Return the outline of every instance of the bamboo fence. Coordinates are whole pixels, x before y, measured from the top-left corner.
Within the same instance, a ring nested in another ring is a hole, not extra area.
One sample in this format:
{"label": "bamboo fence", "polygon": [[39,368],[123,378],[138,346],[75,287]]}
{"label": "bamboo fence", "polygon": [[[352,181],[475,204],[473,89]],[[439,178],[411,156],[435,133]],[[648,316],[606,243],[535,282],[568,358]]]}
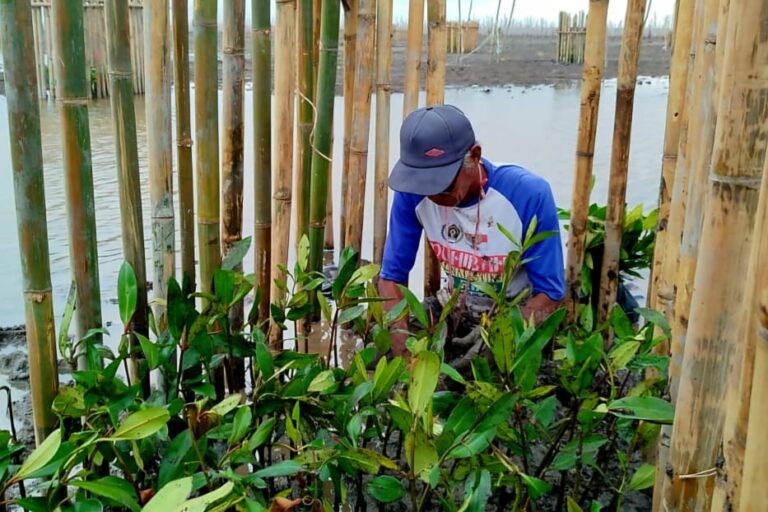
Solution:
{"label": "bamboo fence", "polygon": [[584,63],[586,42],[586,16],[584,11],[574,14],[560,11],[559,16],[558,27],[557,62],[564,64],[580,64]]}

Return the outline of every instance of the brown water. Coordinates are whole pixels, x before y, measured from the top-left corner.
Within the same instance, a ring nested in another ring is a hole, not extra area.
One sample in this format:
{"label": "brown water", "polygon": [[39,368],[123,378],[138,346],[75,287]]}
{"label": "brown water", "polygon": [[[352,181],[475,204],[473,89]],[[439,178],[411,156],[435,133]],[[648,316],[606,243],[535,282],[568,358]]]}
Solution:
{"label": "brown water", "polygon": [[[479,88],[453,89],[446,90],[446,101],[462,108],[472,121],[485,155],[494,162],[516,162],[548,178],[558,204],[569,209],[579,106],[579,83],[568,82],[558,86],[510,87],[483,90]],[[110,104],[107,100],[90,103],[90,113],[100,272],[104,321],[113,322],[111,330],[117,332],[116,280],[122,257],[120,218]],[[668,83],[666,79],[648,79],[642,81],[637,90],[630,163],[630,175],[627,200],[630,205],[642,203],[651,208],[657,200]],[[69,258],[60,130],[57,106],[45,101],[41,106],[41,121],[55,314],[59,318],[69,289]],[[9,152],[6,97],[0,96],[0,267],[4,269],[4,281],[0,294],[0,325],[23,324],[22,286]],[[606,202],[616,86],[615,81],[607,81],[603,90],[595,160],[596,183],[593,193],[593,201]],[[252,118],[250,94],[247,90],[244,219],[244,235],[252,234],[253,205],[252,142]],[[138,97],[135,102],[138,134],[147,257],[151,248],[146,161],[144,100]],[[402,109],[402,95],[392,95],[392,131],[390,158],[393,163],[398,155],[398,132]],[[337,129],[334,152],[334,198],[338,202],[340,187],[338,172],[343,134]],[[369,216],[365,221],[363,258],[370,258],[372,249],[372,220]],[[418,264],[412,276],[412,283],[421,283],[422,266]],[[369,178],[366,194],[368,205],[372,205],[373,188]],[[337,97],[335,113],[339,122],[342,118],[342,101]],[[246,271],[253,268],[252,256],[245,259]],[[373,170],[372,149],[369,170]]]}

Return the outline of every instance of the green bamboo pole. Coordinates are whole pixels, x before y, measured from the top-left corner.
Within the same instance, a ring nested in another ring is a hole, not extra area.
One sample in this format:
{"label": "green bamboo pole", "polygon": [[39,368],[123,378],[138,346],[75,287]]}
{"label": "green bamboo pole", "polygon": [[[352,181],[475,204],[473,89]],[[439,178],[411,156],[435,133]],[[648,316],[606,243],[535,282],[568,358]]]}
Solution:
{"label": "green bamboo pole", "polygon": [[254,249],[256,285],[261,297],[259,312],[260,319],[265,319],[269,317],[271,253],[271,191],[272,187],[271,166],[271,100],[272,88],[270,3],[262,0],[253,0],[252,5],[253,18],[252,27],[253,62],[252,68],[253,76],[253,113],[254,130],[253,134],[254,156]]}
{"label": "green bamboo pole", "polygon": [[297,29],[299,50],[298,80],[299,96],[298,100],[299,110],[298,130],[299,134],[298,158],[296,170],[296,182],[298,197],[296,206],[297,216],[297,245],[302,236],[308,235],[308,231],[310,211],[310,197],[311,165],[312,153],[310,143],[310,135],[313,129],[314,77],[313,79],[313,0],[299,0],[298,19]]}
{"label": "green bamboo pole", "polygon": [[[296,0],[276,0],[275,66],[275,129],[276,137],[273,164],[274,168],[273,211],[274,227],[271,240],[272,262],[272,280],[271,299],[272,303],[280,303],[285,297],[284,291],[274,284],[274,280],[283,281],[287,278],[279,266],[287,265],[291,222],[294,121],[294,93],[296,73]],[[270,342],[273,348],[282,348],[282,332],[273,324],[270,334]]]}
{"label": "green bamboo pole", "polygon": [[340,10],[340,3],[332,0],[323,2],[322,6],[317,98],[317,121],[314,137],[314,150],[312,154],[310,210],[311,215],[309,228],[310,240],[310,269],[317,271],[322,269],[326,216],[326,204],[331,162],[334,100],[335,96]]}
{"label": "green bamboo pole", "polygon": [[217,0],[195,0],[194,8],[195,98],[196,133],[196,161],[198,229],[199,244],[200,286],[202,291],[208,293],[212,292],[212,279],[221,262],[220,234],[218,127],[218,76],[217,53]]}
{"label": "green bamboo pole", "polygon": [[342,163],[341,198],[339,209],[340,235],[340,247],[344,249],[347,245],[345,238],[348,204],[350,162],[351,163],[350,149],[352,134],[352,123],[354,110],[356,61],[357,55],[356,47],[357,41],[358,7],[359,0],[348,0],[344,5],[344,63],[343,86],[344,112],[343,159]]}
{"label": "green bamboo pole", "polygon": [[[446,13],[446,5],[445,0],[427,0],[428,33],[428,52],[426,78],[426,102],[428,106],[444,103],[445,80],[446,70],[445,66],[447,46],[445,21]],[[441,271],[440,264],[425,235],[424,239],[425,257],[424,282],[424,296],[432,296],[440,289]]]}
{"label": "green bamboo pole", "polygon": [[374,237],[373,246],[374,262],[380,263],[382,259],[384,246],[386,238],[388,215],[388,187],[387,182],[389,170],[390,108],[391,82],[392,40],[392,0],[380,0],[377,4],[377,28],[376,49],[377,53],[376,62],[377,67],[376,80],[375,170],[374,219]]}
{"label": "green bamboo pole", "polygon": [[3,52],[5,89],[8,107],[9,138],[23,282],[32,408],[36,444],[40,444],[56,425],[56,417],[50,408],[58,391],[58,381],[54,318],[51,287],[40,124],[30,4],[29,0],[20,0],[13,2],[0,2],[0,36]]}
{"label": "green bamboo pole", "polygon": [[619,261],[625,206],[625,201],[635,86],[646,0],[630,0],[627,5],[619,62],[616,108],[610,174],[608,208],[606,213],[604,254],[601,272],[598,317],[601,323],[606,320],[616,300],[619,274]]}
{"label": "green bamboo pole", "polygon": [[567,290],[566,305],[571,322],[575,319],[581,291],[581,275],[585,251],[587,222],[600,98],[605,64],[606,30],[608,0],[591,0],[589,6],[589,14],[587,18],[585,60],[583,68],[579,123],[576,147],[576,157],[569,229],[566,275]]}
{"label": "green bamboo pole", "polygon": [[162,302],[166,299],[168,280],[175,275],[175,236],[173,194],[173,164],[171,105],[171,80],[169,4],[167,0],[154,0],[145,4],[143,9],[144,23],[144,45],[146,49],[145,70],[145,94],[148,167],[150,186],[150,198],[152,218],[153,264],[154,273],[153,291],[156,301],[154,313],[159,332],[163,332],[167,324],[166,309]]}
{"label": "green bamboo pole", "polygon": [[[77,307],[76,311],[77,327],[76,336],[81,340],[90,329],[101,327],[102,323],[92,167],[91,147],[87,100],[90,92],[85,73],[85,49],[83,31],[83,8],[80,2],[53,2],[52,7],[52,20],[56,25],[56,30],[48,30],[61,58],[54,62],[59,79],[57,83],[66,181],[71,270],[76,286]],[[91,338],[78,357],[78,369],[84,370],[101,366],[101,359],[94,354],[89,360],[90,345],[101,343],[101,335]]]}
{"label": "green bamboo pole", "polygon": [[[245,0],[231,0],[224,3],[223,62],[223,126],[222,149],[222,252],[226,253],[236,243],[242,239],[243,195],[244,119],[245,35]],[[228,353],[227,378],[230,392],[239,392],[245,388],[245,369],[243,360]],[[241,332],[243,323],[243,303],[240,302],[233,307],[229,314],[230,330],[233,334]]]}
{"label": "green bamboo pole", "polygon": [[[110,84],[110,97],[115,135],[124,258],[130,263],[134,270],[138,284],[137,305],[131,324],[134,331],[144,335],[148,335],[148,324],[145,256],[139,175],[139,170],[130,50],[129,13],[127,0],[105,0],[105,13]],[[132,338],[130,344],[132,355],[129,371],[131,383],[140,381],[139,358],[143,357],[137,340]],[[147,375],[143,380],[144,391],[149,392]]]}
{"label": "green bamboo pole", "polygon": [[[768,13],[762,0],[730,2],[722,71],[714,143],[706,185],[706,200],[681,374],[676,405],[669,462],[671,483],[665,496],[665,505],[678,510],[710,510],[715,482],[737,490],[744,445],[735,431],[741,400],[749,401],[748,390],[740,388],[741,376],[752,370],[741,365],[746,352],[743,309],[745,293],[745,271],[749,266],[754,226],[766,148],[768,105],[764,99],[768,94],[768,49],[763,30],[768,22]],[[684,476],[708,470],[718,473],[718,477],[690,479]],[[733,422],[730,427],[725,422],[730,418]]]}
{"label": "green bamboo pole", "polygon": [[372,91],[375,29],[375,13],[373,0],[358,0],[358,32],[355,83],[355,103],[350,144],[350,158],[348,202],[345,243],[360,254],[362,246],[362,236],[364,220],[364,213],[370,122],[371,98]]}
{"label": "green bamboo pole", "polygon": [[182,274],[189,282],[191,291],[195,289],[195,243],[192,139],[190,122],[189,57],[188,0],[173,0],[174,66],[174,84],[176,115],[177,175],[179,206],[179,219],[181,250],[181,266]]}

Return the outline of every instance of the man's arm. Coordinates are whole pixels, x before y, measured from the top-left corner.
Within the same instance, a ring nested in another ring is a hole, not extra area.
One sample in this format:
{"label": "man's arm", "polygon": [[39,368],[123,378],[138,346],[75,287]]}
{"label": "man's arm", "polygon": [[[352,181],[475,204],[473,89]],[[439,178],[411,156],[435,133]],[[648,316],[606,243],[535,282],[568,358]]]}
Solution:
{"label": "man's arm", "polygon": [[[378,282],[377,286],[380,297],[387,299],[383,304],[383,308],[385,312],[389,312],[403,299],[403,295],[396,282],[382,278]],[[406,351],[405,344],[407,338],[408,320],[407,316],[392,325],[391,331],[396,331],[391,334],[392,344],[391,352],[393,356],[399,356],[404,355]]]}
{"label": "man's arm", "polygon": [[524,319],[529,319],[533,315],[535,324],[536,326],[540,325],[543,321],[561,305],[562,300],[554,300],[552,299],[544,293],[538,293],[526,301],[521,306],[521,311]]}

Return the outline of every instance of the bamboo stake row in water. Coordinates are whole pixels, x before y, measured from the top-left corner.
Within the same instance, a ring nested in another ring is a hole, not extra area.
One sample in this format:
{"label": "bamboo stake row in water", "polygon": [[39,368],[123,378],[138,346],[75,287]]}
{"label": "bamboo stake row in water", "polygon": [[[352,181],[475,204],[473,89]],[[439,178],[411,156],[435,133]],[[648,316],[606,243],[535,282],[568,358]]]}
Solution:
{"label": "bamboo stake row in water", "polygon": [[33,34],[30,3],[26,1],[0,2],[0,37],[2,41],[5,85],[8,104],[9,135],[22,274],[30,377],[31,397],[35,439],[38,446],[55,427],[57,419],[50,406],[58,392],[58,378],[52,292],[51,287],[43,166]]}

